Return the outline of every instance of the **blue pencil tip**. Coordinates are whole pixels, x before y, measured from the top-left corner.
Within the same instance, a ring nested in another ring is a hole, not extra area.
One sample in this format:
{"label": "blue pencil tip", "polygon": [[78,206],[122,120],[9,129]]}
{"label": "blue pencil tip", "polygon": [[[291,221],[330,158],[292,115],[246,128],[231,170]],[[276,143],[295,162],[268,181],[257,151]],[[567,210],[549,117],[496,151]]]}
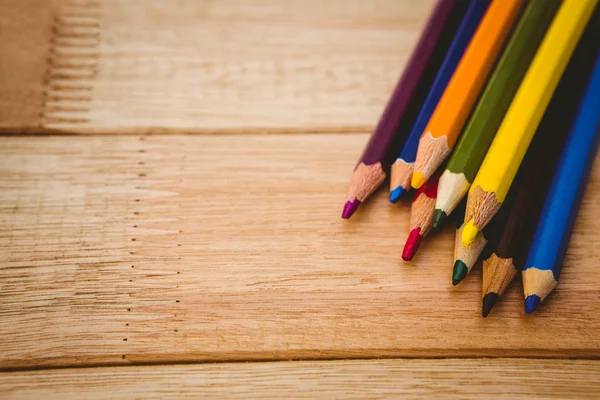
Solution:
{"label": "blue pencil tip", "polygon": [[390,192],[390,197],[389,195],[390,202],[395,203],[402,197],[405,192],[404,188],[401,186],[398,187]]}
{"label": "blue pencil tip", "polygon": [[541,298],[539,296],[535,295],[529,295],[525,300],[525,312],[528,314],[534,312],[541,302]]}

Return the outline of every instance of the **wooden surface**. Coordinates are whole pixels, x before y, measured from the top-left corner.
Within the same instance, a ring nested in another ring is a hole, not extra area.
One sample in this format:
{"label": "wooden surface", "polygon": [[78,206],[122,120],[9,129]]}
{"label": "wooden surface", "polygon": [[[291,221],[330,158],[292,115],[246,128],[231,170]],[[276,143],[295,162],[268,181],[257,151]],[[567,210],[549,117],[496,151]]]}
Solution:
{"label": "wooden surface", "polygon": [[56,4],[49,0],[0,0],[0,132],[7,131],[35,131],[39,129],[44,106],[45,91],[44,86],[52,34],[52,26],[54,19]]}
{"label": "wooden surface", "polygon": [[172,136],[125,136],[0,138],[3,156],[0,160],[0,216],[3,225],[0,306],[4,322],[0,327],[0,364],[6,367],[21,367],[136,362],[400,356],[599,356],[600,303],[595,300],[600,290],[600,275],[596,273],[600,250],[595,232],[600,186],[600,163],[595,166],[559,287],[537,315],[523,316],[520,284],[513,285],[490,319],[480,319],[480,273],[474,273],[459,287],[451,288],[453,226],[425,243],[413,264],[403,264],[399,256],[408,231],[409,207],[388,205],[385,192],[367,204],[355,220],[343,221],[339,216],[352,155],[358,154],[368,135],[344,135]]}
{"label": "wooden surface", "polygon": [[[438,398],[442,392],[449,399],[480,399],[484,397],[499,399],[525,398],[530,399],[554,399],[577,398],[596,399],[600,390],[600,361],[566,360],[558,364],[552,360],[499,359],[493,360],[449,359],[445,360],[386,360],[358,361],[246,363],[80,369],[7,373],[0,375],[0,396],[7,399],[122,399],[139,398],[142,392],[144,398],[169,398],[193,397],[246,399],[254,397],[263,399],[300,398],[340,398],[357,399]],[[527,382],[523,381],[524,376],[532,378]]]}
{"label": "wooden surface", "polygon": [[[126,390],[132,379],[152,396],[168,395],[152,384],[209,391],[232,385],[228,394],[242,396],[246,389],[268,390],[264,379],[295,389],[325,370],[311,390],[318,391],[330,382],[329,391],[343,395],[357,375],[381,377],[372,397],[382,397],[393,390],[427,396],[430,390],[472,395],[498,371],[503,380],[493,389],[503,393],[532,394],[518,379],[535,362],[547,375],[535,373],[538,396],[559,394],[557,378],[579,379],[580,395],[598,392],[598,362],[566,359],[600,357],[600,276],[596,273],[600,252],[596,218],[600,205],[600,163],[594,166],[559,287],[535,315],[524,317],[520,282],[512,286],[487,320],[480,318],[480,273],[476,270],[457,289],[451,286],[453,226],[425,241],[413,264],[404,264],[400,257],[409,222],[408,201],[391,207],[384,191],[365,204],[351,221],[341,221],[340,214],[350,172],[379,116],[431,6],[432,1],[293,1],[267,0],[247,1],[146,0],[136,6],[126,0],[0,0],[0,49],[4,52],[0,64],[0,159],[0,368],[0,389],[17,397],[43,397],[41,390],[61,394],[85,386],[93,397],[102,396],[103,385],[112,383]],[[403,360],[398,357],[545,357],[550,361],[489,361],[478,360]],[[445,386],[430,380],[448,367],[476,372],[479,381],[446,377]],[[251,361],[247,364],[169,366],[172,362]],[[316,360],[302,364],[273,362],[292,359]],[[72,369],[87,366],[112,366],[106,369]],[[378,357],[395,358],[388,361],[366,361]],[[361,358],[353,362],[331,360]]]}
{"label": "wooden surface", "polygon": [[[40,6],[49,15],[36,17],[35,31],[45,30],[47,38],[41,42],[48,54],[4,60],[3,73],[27,77],[29,87],[37,84],[45,96],[41,112],[26,119],[21,115],[20,124],[0,121],[3,131],[74,131],[79,133],[166,132],[248,132],[367,131],[374,126],[428,15],[434,0],[387,1],[329,0],[259,0],[247,1],[145,0],[141,3],[128,0],[54,0]],[[2,8],[17,10],[0,16],[2,28],[27,31],[31,23],[27,10],[43,0],[0,0]],[[46,63],[26,75],[21,72],[23,61],[35,64]],[[1,77],[0,89],[14,86],[14,82]]]}

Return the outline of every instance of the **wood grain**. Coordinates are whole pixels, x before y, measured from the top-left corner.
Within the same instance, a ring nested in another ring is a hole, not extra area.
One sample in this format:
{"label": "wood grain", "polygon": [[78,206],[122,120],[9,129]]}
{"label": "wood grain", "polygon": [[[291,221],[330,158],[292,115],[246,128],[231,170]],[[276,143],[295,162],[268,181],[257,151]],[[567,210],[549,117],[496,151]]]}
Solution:
{"label": "wood grain", "polygon": [[395,359],[391,360],[320,361],[219,364],[103,368],[4,373],[0,375],[0,395],[6,399],[110,399],[157,398],[166,399],[188,397],[247,399],[252,398],[271,399],[292,398],[296,399],[319,398],[371,399],[406,398],[480,399],[484,397],[499,399],[527,398],[532,399],[596,399],[600,389],[600,361],[572,360],[480,359],[416,360]]}
{"label": "wood grain", "polygon": [[[36,97],[45,96],[43,109],[18,119],[2,121],[0,128],[6,132],[132,133],[203,132],[363,132],[375,126],[433,5],[433,0],[409,0],[400,2],[345,0],[254,0],[201,1],[197,0],[55,0],[43,8],[51,13],[34,13],[25,20],[40,25],[30,34],[28,24],[21,24],[24,17],[11,24],[11,36],[0,36],[0,46],[21,47],[26,40],[44,52],[3,59],[8,69],[18,72],[26,62],[33,61],[37,69],[30,74],[18,73],[15,80],[0,80],[0,90],[7,84],[16,91],[21,100],[33,90]],[[27,10],[43,0],[0,0],[3,9],[20,2],[18,10]],[[1,15],[0,21],[6,25],[10,16]]]}
{"label": "wood grain", "polygon": [[39,130],[44,106],[44,83],[47,66],[47,59],[51,44],[53,17],[57,11],[55,2],[51,0],[0,0],[0,131],[16,129],[23,131]]}
{"label": "wood grain", "polygon": [[600,357],[600,301],[600,275],[596,273],[600,252],[596,216],[599,211],[600,163],[594,167],[564,268],[561,284],[536,316],[523,316],[520,285],[512,285],[490,319],[480,318],[480,274],[473,272],[459,288],[451,288],[453,230],[451,226],[425,242],[413,263],[403,265],[399,255],[408,230],[409,206],[389,206],[385,192],[366,203],[353,221],[342,221],[339,215],[345,192],[347,175],[369,135],[301,135],[101,136],[79,137],[0,137],[0,318],[0,366],[5,369],[26,367],[222,360],[251,360],[399,356],[513,356]]}

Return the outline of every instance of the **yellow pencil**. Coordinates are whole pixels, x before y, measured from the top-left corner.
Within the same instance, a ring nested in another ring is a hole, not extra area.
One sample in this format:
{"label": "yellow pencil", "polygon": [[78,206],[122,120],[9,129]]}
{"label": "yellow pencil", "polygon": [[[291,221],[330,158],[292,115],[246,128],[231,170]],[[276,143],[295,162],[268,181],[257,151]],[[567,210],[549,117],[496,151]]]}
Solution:
{"label": "yellow pencil", "polygon": [[505,198],[539,123],[577,43],[599,0],[565,0],[560,7],[509,108],[469,192],[465,219],[466,223],[462,233],[463,244],[467,246],[473,242],[479,232],[491,219],[496,214]]}

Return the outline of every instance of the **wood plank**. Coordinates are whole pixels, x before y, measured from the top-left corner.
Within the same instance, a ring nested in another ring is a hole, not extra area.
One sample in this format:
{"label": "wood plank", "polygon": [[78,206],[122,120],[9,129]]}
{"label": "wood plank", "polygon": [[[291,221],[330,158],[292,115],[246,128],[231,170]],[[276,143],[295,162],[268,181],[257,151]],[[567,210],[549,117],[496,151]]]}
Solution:
{"label": "wood plank", "polygon": [[22,137],[0,137],[0,317],[0,364],[3,368],[160,362],[402,356],[515,356],[600,357],[600,274],[596,274],[600,248],[596,217],[600,211],[600,163],[595,164],[559,287],[535,315],[523,316],[520,284],[514,284],[488,320],[480,317],[480,274],[474,273],[456,289],[451,284],[453,229],[449,225],[436,240],[427,241],[413,264],[403,264],[399,255],[408,230],[408,206],[389,206],[384,192],[374,198],[349,222],[339,216],[350,171],[368,135],[303,135]]}
{"label": "wood plank", "polygon": [[[37,89],[36,95],[46,94],[41,116],[36,113],[26,120],[0,120],[0,128],[6,132],[35,131],[64,131],[77,133],[176,132],[352,132],[369,130],[377,121],[433,4],[433,0],[375,1],[343,0],[229,0],[225,1],[191,0],[147,0],[140,2],[125,0],[54,0],[53,16],[35,14],[27,18],[39,19],[47,35],[35,39],[34,45],[44,48],[51,43],[47,53],[29,55],[38,67],[34,74],[10,82],[0,81],[0,92],[4,83],[27,91],[18,95],[23,98],[33,84]],[[12,24],[11,47],[19,48],[24,40],[33,41],[29,35],[20,36],[29,25]],[[12,71],[20,71],[23,58],[12,58],[11,50],[3,63]],[[20,0],[19,12],[42,0]],[[0,0],[12,6],[17,0]]]}
{"label": "wood plank", "polygon": [[483,398],[506,399],[522,398],[535,399],[596,399],[600,390],[600,361],[572,360],[481,359],[415,360],[395,360],[281,362],[129,367],[120,367],[4,373],[0,375],[0,395],[6,399],[85,399],[179,398],[188,396],[237,399],[260,398],[276,399],[337,398],[353,399],[422,398],[479,399]]}
{"label": "wood plank", "polygon": [[44,83],[53,24],[53,17],[56,12],[56,5],[53,0],[0,0],[0,131],[7,129],[16,128],[21,131],[39,130],[44,106]]}

